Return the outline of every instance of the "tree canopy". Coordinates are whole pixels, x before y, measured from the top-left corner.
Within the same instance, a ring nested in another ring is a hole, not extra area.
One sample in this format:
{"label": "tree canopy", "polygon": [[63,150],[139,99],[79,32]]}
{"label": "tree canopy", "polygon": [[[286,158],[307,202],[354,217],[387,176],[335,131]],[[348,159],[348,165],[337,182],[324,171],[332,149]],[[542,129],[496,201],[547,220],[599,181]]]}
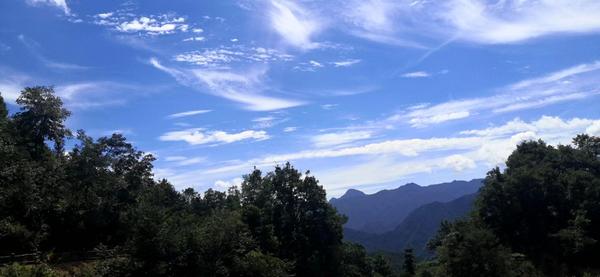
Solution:
{"label": "tree canopy", "polygon": [[520,144],[507,160],[505,169],[496,168],[488,172],[485,184],[480,191],[474,210],[470,218],[452,223],[444,223],[437,236],[429,244],[437,251],[439,270],[446,276],[581,276],[585,274],[598,274],[600,270],[597,260],[600,255],[600,155],[600,138],[587,135],[579,135],[573,139],[573,145],[551,146],[542,141],[527,141]]}
{"label": "tree canopy", "polygon": [[0,96],[0,257],[35,256],[34,266],[14,265],[0,266],[0,275],[59,276],[55,265],[81,263],[68,274],[91,276],[389,276],[393,274],[386,260],[380,257],[369,257],[361,246],[347,244],[342,241],[342,224],[346,221],[327,201],[324,189],[310,173],[303,174],[288,163],[265,174],[256,169],[244,177],[243,183],[224,192],[209,189],[202,193],[190,188],[178,192],[167,180],[155,180],[152,173],[154,157],[139,150],[119,134],[94,139],[80,129],[74,138],[64,122],[70,115],[51,87],[24,88],[17,102],[21,110],[11,115]]}

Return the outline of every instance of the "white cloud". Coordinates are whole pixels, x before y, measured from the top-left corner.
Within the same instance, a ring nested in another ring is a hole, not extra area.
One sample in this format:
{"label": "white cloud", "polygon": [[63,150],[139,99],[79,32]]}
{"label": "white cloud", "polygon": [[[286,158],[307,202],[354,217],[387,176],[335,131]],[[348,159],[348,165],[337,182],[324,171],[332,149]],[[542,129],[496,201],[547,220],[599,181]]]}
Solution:
{"label": "white cloud", "polygon": [[462,171],[466,169],[471,169],[476,167],[476,166],[475,162],[471,159],[462,155],[455,154],[457,155],[452,155],[445,158],[444,159],[444,167],[451,168],[452,168],[456,171]]}
{"label": "white cloud", "polygon": [[182,40],[185,42],[194,41],[204,41],[205,39],[205,37],[199,36],[195,37],[190,37]]}
{"label": "white cloud", "polygon": [[442,16],[462,38],[481,43],[512,43],[551,34],[562,33],[587,33],[600,31],[600,17],[596,16],[600,13],[600,3],[593,0],[571,1],[525,1],[521,0],[503,1],[495,3],[487,3],[477,0],[455,0],[447,5],[448,9]]}
{"label": "white cloud", "polygon": [[294,132],[298,130],[298,127],[292,126],[288,127],[285,127],[283,130],[283,132],[289,133],[290,132]]}
{"label": "white cloud", "polygon": [[48,58],[41,53],[40,48],[41,48],[39,43],[32,39],[24,36],[22,33],[18,37],[19,41],[26,46],[29,51],[40,61],[47,67],[55,69],[64,70],[80,70],[89,69],[89,67],[75,64],[60,62],[55,61]]}
{"label": "white cloud", "polygon": [[351,60],[347,60],[332,62],[332,64],[336,67],[349,67],[356,64],[361,62],[361,60],[359,59],[349,59]]}
{"label": "white cloud", "polygon": [[357,131],[355,132],[347,132],[329,133],[325,134],[317,135],[311,138],[314,146],[319,147],[328,147],[345,144],[361,140],[368,139],[372,137],[372,133],[365,131]]}
{"label": "white cloud", "polygon": [[202,157],[196,157],[194,158],[187,158],[183,160],[181,160],[176,163],[178,167],[179,166],[186,166],[193,165],[205,162],[206,160],[206,158]]}
{"label": "white cloud", "polygon": [[26,75],[13,72],[4,69],[0,67],[0,84],[0,93],[6,103],[15,104],[16,99],[18,98],[22,89],[31,81],[30,77]]}
{"label": "white cloud", "polygon": [[[441,113],[437,114],[433,114],[429,116],[424,117],[418,116],[411,118],[409,122],[413,127],[418,127],[431,125],[453,120],[461,119],[469,117],[470,113],[469,111],[453,111],[451,112]],[[416,112],[412,115],[417,114]]]}
{"label": "white cloud", "polygon": [[[327,12],[331,14],[336,13],[339,27],[353,35],[376,42],[407,47],[420,47],[419,41],[429,41],[433,38],[443,41],[458,40],[487,44],[517,43],[544,36],[559,34],[580,34],[600,32],[600,2],[593,0],[570,1],[566,0],[549,1],[527,0],[507,0],[497,1],[475,0],[422,1],[368,0],[319,2],[328,8]],[[332,3],[329,7],[323,3]]]}
{"label": "white cloud", "polygon": [[62,9],[63,12],[68,15],[70,14],[70,9],[67,4],[65,0],[26,0],[26,3],[33,6],[44,5],[53,6]]}
{"label": "white cloud", "polygon": [[82,82],[80,83],[73,83],[60,85],[55,87],[56,94],[61,97],[67,107],[71,109],[86,109],[106,106],[121,105],[125,103],[125,99],[122,95],[122,91],[132,90],[136,90],[137,87],[113,82]]}
{"label": "white cloud", "polygon": [[272,28],[289,44],[302,49],[310,49],[318,47],[318,43],[312,42],[312,37],[322,28],[322,24],[314,15],[309,13],[306,9],[295,2],[283,0],[270,0],[270,5],[269,14]]}
{"label": "white cloud", "polygon": [[201,128],[194,128],[185,130],[168,132],[158,138],[162,141],[184,141],[191,145],[212,144],[226,144],[246,140],[252,140],[259,141],[269,139],[269,135],[264,131],[247,130],[237,133],[229,133],[222,131],[206,131]]}
{"label": "white cloud", "polygon": [[451,150],[470,149],[481,144],[481,139],[477,137],[460,137],[456,138],[440,138],[418,139],[390,140],[358,146],[335,149],[319,149],[309,150],[286,154],[267,156],[257,162],[260,164],[277,162],[282,163],[288,161],[310,159],[331,158],[352,156],[365,155],[393,154],[408,157],[412,157],[417,156],[421,153],[425,152]]}
{"label": "white cloud", "polygon": [[251,63],[260,62],[262,63],[278,61],[290,61],[293,57],[293,56],[274,49],[259,47],[247,47],[243,46],[225,47],[223,46],[215,49],[206,49],[202,51],[193,51],[180,54],[174,56],[174,60],[207,67],[226,67],[231,63],[236,62]]}
{"label": "white cloud", "polygon": [[23,87],[18,84],[8,82],[0,81],[0,94],[3,98],[5,102],[14,104],[16,100],[20,94],[20,92]]}
{"label": "white cloud", "polygon": [[409,108],[403,113],[392,116],[390,121],[405,121],[414,127],[423,127],[448,121],[466,118],[483,112],[502,113],[541,107],[561,102],[570,101],[592,97],[600,94],[597,81],[600,76],[600,61],[591,63],[579,65],[549,74],[540,78],[525,80],[509,86],[496,90],[496,94],[491,96],[450,101],[433,105],[421,105]]}
{"label": "white cloud", "polygon": [[324,67],[321,63],[313,60],[310,60],[309,63],[311,66],[321,68],[319,67]]}
{"label": "white cloud", "polygon": [[427,72],[423,71],[414,71],[416,72],[411,72],[403,74],[402,77],[407,78],[422,78],[429,77],[432,75]]}
{"label": "white cloud", "polygon": [[198,69],[190,70],[180,70],[164,66],[155,59],[151,59],[150,62],[154,67],[167,73],[173,76],[176,80],[184,85],[196,88],[207,88],[212,94],[243,104],[245,109],[256,111],[268,111],[288,108],[303,105],[302,101],[267,96],[262,93],[269,89],[262,83],[262,79],[266,72],[264,69],[255,69],[240,73],[236,73],[228,71],[202,70]]}
{"label": "white cloud", "polygon": [[[184,17],[177,16],[173,14],[149,15],[140,16],[121,10],[118,11],[96,14],[92,23],[98,25],[112,27],[114,31],[125,33],[136,33],[146,35],[160,35],[173,34],[179,32],[187,32],[190,30],[190,26]],[[192,31],[199,30],[199,28],[193,28]]]}
{"label": "white cloud", "polygon": [[207,113],[213,111],[211,110],[191,110],[193,111],[189,111],[172,114],[167,117],[172,118],[178,118],[190,116],[202,114]]}
{"label": "white cloud", "polygon": [[573,118],[568,120],[557,117],[543,116],[537,120],[526,122],[515,119],[499,126],[476,130],[464,131],[459,135],[435,138],[418,138],[398,140],[390,140],[353,147],[334,149],[314,149],[284,154],[268,155],[256,159],[235,162],[212,168],[207,168],[175,174],[171,179],[176,183],[189,184],[212,178],[223,179],[231,178],[249,172],[254,166],[265,169],[290,160],[301,165],[303,160],[314,160],[313,165],[318,160],[343,157],[348,162],[341,166],[312,170],[330,194],[335,194],[344,188],[350,187],[375,185],[397,181],[415,174],[444,170],[461,171],[477,171],[479,176],[493,166],[501,165],[520,141],[540,138],[550,144],[569,144],[575,135],[584,132],[590,133],[600,131],[600,119]]}
{"label": "white cloud", "polygon": [[600,121],[596,121],[591,125],[588,127],[587,127],[585,132],[590,135],[596,136],[600,136]]}
{"label": "white cloud", "polygon": [[[124,92],[138,91],[140,88],[136,86],[120,83],[104,81],[94,81],[90,82],[66,83],[55,86],[54,91],[61,98],[68,109],[83,109],[113,105],[120,105],[125,103]],[[21,92],[23,88],[34,86],[39,84],[33,82],[33,78],[27,75],[16,72],[0,67],[0,92],[7,103],[14,104]]]}
{"label": "white cloud", "polygon": [[173,33],[177,26],[175,23],[167,23],[157,22],[156,19],[152,19],[147,17],[141,17],[138,19],[134,19],[128,22],[122,22],[116,29],[123,32],[146,32],[150,34],[164,34]]}
{"label": "white cloud", "polygon": [[112,12],[108,12],[104,13],[101,13],[97,14],[97,18],[98,17],[102,19],[106,19],[110,17],[115,13]]}
{"label": "white cloud", "polygon": [[335,108],[339,105],[335,104],[325,104],[321,105],[321,108],[325,110],[330,110]]}
{"label": "white cloud", "polygon": [[279,118],[272,116],[263,116],[265,117],[260,117],[252,119],[252,122],[254,122],[253,128],[261,129],[270,128],[274,126],[278,125],[289,120],[288,118]]}
{"label": "white cloud", "polygon": [[235,186],[238,187],[240,187],[243,181],[243,179],[238,177],[230,180],[225,181],[223,180],[218,180],[214,183],[213,187],[218,190],[222,190],[223,191]]}
{"label": "white cloud", "polygon": [[166,158],[165,156],[165,161],[169,162],[178,161],[186,160],[188,158],[184,156],[167,156]]}

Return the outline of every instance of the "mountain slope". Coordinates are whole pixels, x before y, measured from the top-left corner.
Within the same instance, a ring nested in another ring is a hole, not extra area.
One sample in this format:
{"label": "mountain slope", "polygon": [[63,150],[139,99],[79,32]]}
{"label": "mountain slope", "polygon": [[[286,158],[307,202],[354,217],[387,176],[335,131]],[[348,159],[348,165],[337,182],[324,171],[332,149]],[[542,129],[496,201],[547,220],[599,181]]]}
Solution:
{"label": "mountain slope", "polygon": [[333,198],[330,202],[342,214],[349,216],[345,228],[368,233],[380,234],[394,230],[406,217],[410,213],[417,208],[425,204],[435,202],[447,202],[468,194],[474,193],[482,186],[482,179],[476,179],[469,181],[457,181],[427,186],[422,186],[412,183],[402,186],[392,190],[385,190],[372,194],[368,195],[356,190],[348,190],[348,192],[338,199]]}
{"label": "mountain slope", "polygon": [[428,254],[426,247],[427,242],[434,236],[443,220],[453,220],[467,215],[471,209],[476,196],[476,194],[469,194],[449,202],[443,203],[439,202],[435,202],[424,205],[416,209],[407,216],[404,221],[393,230],[382,234],[371,234],[346,228],[344,232],[346,240],[362,244],[368,251],[383,251],[400,253],[404,249],[409,247],[414,249],[416,255],[421,256],[427,256]]}

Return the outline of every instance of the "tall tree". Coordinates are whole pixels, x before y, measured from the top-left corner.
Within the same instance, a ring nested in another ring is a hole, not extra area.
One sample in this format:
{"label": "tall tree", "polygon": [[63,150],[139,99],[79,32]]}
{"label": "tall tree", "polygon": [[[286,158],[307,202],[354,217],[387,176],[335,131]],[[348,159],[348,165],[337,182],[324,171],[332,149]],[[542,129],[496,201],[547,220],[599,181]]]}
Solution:
{"label": "tall tree", "polygon": [[416,265],[415,257],[412,248],[408,248],[404,250],[404,255],[403,268],[404,272],[408,274],[409,276],[413,276],[415,275]]}
{"label": "tall tree", "polygon": [[324,190],[313,176],[303,175],[288,163],[284,167],[277,166],[274,171],[263,177],[260,171],[256,170],[251,174],[246,176],[242,186],[242,198],[244,218],[254,236],[259,242],[264,251],[295,262],[297,276],[330,276],[336,273],[342,236],[342,225],[344,220],[327,201]]}
{"label": "tall tree", "polygon": [[62,100],[56,96],[52,87],[36,86],[38,87],[26,87],[16,101],[21,107],[21,111],[14,116],[16,125],[19,130],[22,134],[31,144],[30,146],[35,155],[39,156],[45,147],[44,141],[48,140],[54,143],[54,149],[57,154],[61,154],[64,149],[64,139],[72,134],[64,124],[65,121],[70,114],[68,110],[64,108]]}
{"label": "tall tree", "polygon": [[505,170],[501,171],[497,168],[489,172],[476,207],[477,218],[499,238],[501,242],[510,247],[513,251],[524,254],[548,274],[557,274],[561,272],[568,274],[578,274],[577,268],[598,267],[596,262],[589,258],[600,254],[600,246],[597,242],[600,238],[600,176],[599,138],[581,135],[574,139],[575,147],[568,145],[551,146],[541,141],[531,141],[520,144],[507,160]]}

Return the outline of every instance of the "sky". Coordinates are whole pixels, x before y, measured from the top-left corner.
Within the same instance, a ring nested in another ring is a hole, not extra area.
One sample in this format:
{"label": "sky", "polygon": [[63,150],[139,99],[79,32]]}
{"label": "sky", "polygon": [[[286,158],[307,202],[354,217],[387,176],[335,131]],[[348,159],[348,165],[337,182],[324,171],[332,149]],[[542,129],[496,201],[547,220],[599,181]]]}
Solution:
{"label": "sky", "polygon": [[178,189],[192,187],[200,191],[210,188],[221,190],[241,182],[241,177],[256,168],[267,171],[286,161],[318,178],[330,197],[338,197],[351,187],[369,193],[414,182],[422,185],[483,177],[492,168],[502,164],[520,141],[540,138],[551,144],[568,144],[577,133],[600,134],[600,0],[457,0],[439,1],[417,0],[234,0],[212,1],[184,0],[125,1],[39,0],[1,0],[0,5],[0,92],[13,112],[19,111],[14,102],[23,87],[51,84],[72,114],[66,125],[73,130],[84,129],[95,138],[116,133],[124,134],[136,147],[155,156],[155,178],[166,178]]}

